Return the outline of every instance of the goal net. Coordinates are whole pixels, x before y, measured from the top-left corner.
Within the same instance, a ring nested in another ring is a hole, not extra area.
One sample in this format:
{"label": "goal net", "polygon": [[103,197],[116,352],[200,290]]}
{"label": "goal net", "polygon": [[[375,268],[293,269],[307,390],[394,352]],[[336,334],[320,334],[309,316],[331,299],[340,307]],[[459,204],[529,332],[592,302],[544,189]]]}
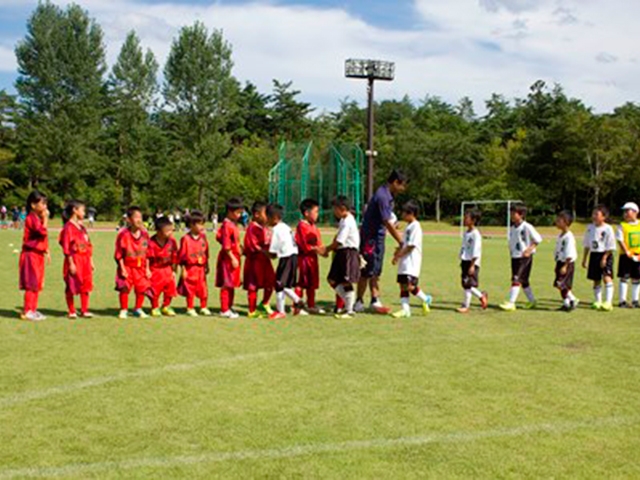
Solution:
{"label": "goal net", "polygon": [[465,230],[464,223],[464,216],[466,211],[473,209],[479,210],[482,214],[482,218],[480,223],[480,227],[484,236],[508,236],[511,225],[510,214],[511,205],[523,203],[519,200],[473,200],[461,202],[460,219],[460,236],[463,236]]}

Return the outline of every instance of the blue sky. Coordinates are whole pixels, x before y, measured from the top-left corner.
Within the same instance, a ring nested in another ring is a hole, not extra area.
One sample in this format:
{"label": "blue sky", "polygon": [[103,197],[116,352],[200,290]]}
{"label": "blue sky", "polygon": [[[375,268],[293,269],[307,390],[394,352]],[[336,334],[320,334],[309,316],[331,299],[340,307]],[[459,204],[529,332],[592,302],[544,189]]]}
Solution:
{"label": "blue sky", "polygon": [[[571,95],[578,96],[598,111],[607,111],[627,101],[640,101],[640,63],[635,51],[639,35],[635,20],[640,14],[640,2],[629,0],[370,0],[162,0],[76,0],[104,27],[108,61],[112,63],[127,32],[136,28],[144,45],[152,49],[162,63],[179,28],[200,19],[211,28],[221,28],[234,47],[235,75],[241,80],[251,80],[264,90],[270,89],[271,79],[292,80],[305,98],[322,109],[333,110],[344,97],[364,99],[364,85],[343,79],[343,63],[347,57],[372,57],[393,60],[397,65],[397,81],[378,86],[378,98],[400,98],[406,94],[416,101],[430,94],[455,102],[464,95],[470,95],[480,113],[485,99],[495,92],[511,97],[526,95],[529,86],[538,79],[561,83]],[[36,0],[0,0],[0,88],[11,89],[16,76],[13,46],[24,34],[28,14],[36,5]],[[53,0],[60,5],[66,4],[66,0]]]}

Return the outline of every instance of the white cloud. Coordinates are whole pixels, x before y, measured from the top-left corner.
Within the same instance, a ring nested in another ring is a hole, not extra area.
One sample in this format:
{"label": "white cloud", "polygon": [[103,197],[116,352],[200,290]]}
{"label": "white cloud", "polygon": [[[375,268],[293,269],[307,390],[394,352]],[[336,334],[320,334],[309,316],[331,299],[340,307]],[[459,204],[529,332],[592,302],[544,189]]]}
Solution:
{"label": "white cloud", "polygon": [[14,52],[14,49],[10,46],[0,44],[0,72],[12,72],[16,71],[17,65]]}
{"label": "white cloud", "polygon": [[[342,97],[364,98],[364,84],[343,79],[343,61],[349,57],[372,57],[393,60],[397,62],[397,80],[377,88],[378,98],[398,98],[406,93],[417,100],[429,93],[439,95],[452,102],[468,94],[481,110],[483,100],[495,91],[510,96],[525,96],[531,83],[540,78],[564,85],[569,94],[580,97],[599,110],[606,110],[626,101],[640,100],[640,86],[635,84],[640,71],[635,51],[639,34],[634,21],[640,13],[640,3],[621,0],[414,0],[417,27],[411,30],[393,30],[372,26],[342,9],[295,7],[274,3],[189,5],[181,2],[159,4],[139,3],[133,0],[78,0],[103,25],[108,46],[109,61],[113,61],[128,30],[135,28],[146,46],[152,48],[162,63],[166,57],[172,40],[180,27],[201,20],[209,27],[221,28],[234,47],[235,73],[239,79],[255,81],[263,91],[271,88],[271,79],[293,80],[306,98],[323,107],[334,108]],[[7,65],[4,50],[0,45],[0,65]]]}

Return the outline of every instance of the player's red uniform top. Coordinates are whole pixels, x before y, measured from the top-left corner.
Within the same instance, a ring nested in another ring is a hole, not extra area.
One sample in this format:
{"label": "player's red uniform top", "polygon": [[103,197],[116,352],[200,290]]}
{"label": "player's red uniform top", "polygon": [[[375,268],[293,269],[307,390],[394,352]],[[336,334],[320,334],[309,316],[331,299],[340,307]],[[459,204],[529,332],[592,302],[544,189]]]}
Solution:
{"label": "player's red uniform top", "polygon": [[250,291],[264,289],[271,289],[275,287],[275,273],[270,259],[264,252],[269,250],[270,239],[269,230],[256,222],[252,221],[246,229],[244,241],[244,253],[246,258],[243,275],[244,279],[243,283],[244,289]]}
{"label": "player's red uniform top", "polygon": [[195,238],[190,234],[186,234],[181,240],[178,258],[178,263],[184,267],[184,273],[178,289],[178,293],[186,297],[191,297],[206,298],[208,295],[206,277],[206,272],[209,262],[209,246],[206,236],[202,234]]}
{"label": "player's red uniform top", "polygon": [[45,254],[49,251],[48,233],[40,217],[36,213],[32,212],[26,217],[24,226],[23,239],[23,244],[19,262],[19,286],[21,290],[37,292],[41,291],[44,283],[45,260]]}
{"label": "player's red uniform top", "polygon": [[322,247],[322,240],[320,232],[317,226],[305,220],[301,220],[298,224],[295,235],[295,240],[299,250],[298,261],[299,272],[298,287],[306,289],[319,289],[320,284],[319,277],[319,267],[318,254],[312,248]]}
{"label": "player's red uniform top", "polygon": [[[223,288],[237,288],[241,286],[241,265],[240,231],[237,224],[228,219],[225,219],[217,232],[216,239],[221,244],[221,250],[218,255],[216,270],[216,287]],[[238,260],[238,268],[233,268],[230,257],[227,252],[228,250]]]}
{"label": "player's red uniform top", "polygon": [[[74,295],[79,295],[85,293],[90,293],[93,289],[93,273],[92,260],[93,248],[89,236],[85,227],[70,221],[65,224],[59,236],[59,244],[61,245],[65,258],[63,268],[63,276],[66,286],[66,291]],[[69,266],[71,257],[76,267],[76,275],[71,275]]]}
{"label": "player's red uniform top", "polygon": [[168,297],[173,297],[177,296],[174,268],[178,263],[178,246],[176,240],[172,237],[168,238],[163,246],[160,242],[156,234],[150,240],[147,254],[152,275],[151,280],[151,286],[155,296],[162,294]]}
{"label": "player's red uniform top", "polygon": [[119,267],[116,277],[116,290],[125,293],[131,292],[133,289],[137,293],[150,294],[150,280],[146,277],[147,269],[147,256],[149,244],[149,237],[147,231],[141,230],[137,239],[128,228],[124,228],[118,234],[116,241],[115,257],[116,262],[123,260],[128,275],[127,279],[123,277]]}

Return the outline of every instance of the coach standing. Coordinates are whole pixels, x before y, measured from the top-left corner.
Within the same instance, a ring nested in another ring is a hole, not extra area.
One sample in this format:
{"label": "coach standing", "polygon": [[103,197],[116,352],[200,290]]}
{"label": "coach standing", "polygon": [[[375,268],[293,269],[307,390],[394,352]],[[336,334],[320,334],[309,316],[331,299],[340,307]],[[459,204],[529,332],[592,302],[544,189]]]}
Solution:
{"label": "coach standing", "polygon": [[402,246],[402,236],[393,223],[394,197],[406,190],[408,178],[404,173],[395,169],[390,175],[386,184],[380,187],[370,199],[365,212],[361,230],[361,252],[367,263],[366,267],[361,271],[361,278],[358,284],[357,301],[355,308],[356,312],[361,312],[365,311],[364,298],[368,284],[371,291],[371,308],[375,313],[388,314],[391,310],[384,306],[380,300],[379,279],[382,273],[384,260],[386,232],[388,231],[398,244]]}

